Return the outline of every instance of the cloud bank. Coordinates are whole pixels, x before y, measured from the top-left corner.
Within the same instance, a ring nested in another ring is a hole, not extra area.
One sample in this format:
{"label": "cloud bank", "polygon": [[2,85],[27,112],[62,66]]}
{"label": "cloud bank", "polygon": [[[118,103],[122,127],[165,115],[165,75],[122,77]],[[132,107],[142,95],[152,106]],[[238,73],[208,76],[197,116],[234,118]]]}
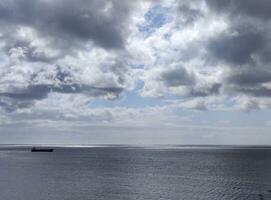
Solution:
{"label": "cloud bank", "polygon": [[126,2],[120,1],[73,1],[59,1],[41,0],[37,1],[29,0],[25,1],[13,0],[6,0],[0,2],[0,23],[1,27],[0,38],[1,54],[3,58],[0,69],[1,84],[0,97],[1,106],[10,111],[25,107],[31,106],[35,101],[47,98],[49,93],[78,94],[83,94],[88,97],[104,97],[110,99],[117,98],[123,90],[131,86],[131,77],[126,59],[122,59],[125,53],[125,46],[128,35],[131,31],[133,22],[132,15],[137,10],[139,3]]}
{"label": "cloud bank", "polygon": [[[167,22],[148,38],[144,40],[149,50],[155,58],[151,65],[147,66],[143,78],[145,86],[141,93],[146,96],[163,96],[172,95],[187,98],[191,98],[205,97],[206,102],[215,96],[219,98],[223,96],[227,98],[235,99],[241,97],[244,99],[254,98],[261,108],[268,104],[262,105],[263,98],[269,97],[270,93],[270,60],[269,58],[270,50],[270,15],[267,11],[270,4],[268,1],[225,1],[207,0],[205,1],[183,1],[173,2],[170,6],[171,14],[169,14]],[[240,104],[237,100],[235,103]]]}

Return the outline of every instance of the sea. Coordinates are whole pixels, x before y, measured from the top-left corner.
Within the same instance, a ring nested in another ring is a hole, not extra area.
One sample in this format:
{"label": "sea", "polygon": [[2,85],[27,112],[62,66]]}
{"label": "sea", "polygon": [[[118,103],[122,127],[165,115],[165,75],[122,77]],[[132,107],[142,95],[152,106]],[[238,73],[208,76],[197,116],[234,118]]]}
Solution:
{"label": "sea", "polygon": [[124,146],[120,145],[112,146],[70,146],[54,147],[54,152],[31,152],[31,146],[8,146],[0,146],[0,200],[240,200],[271,199],[271,148],[267,147],[191,146]]}

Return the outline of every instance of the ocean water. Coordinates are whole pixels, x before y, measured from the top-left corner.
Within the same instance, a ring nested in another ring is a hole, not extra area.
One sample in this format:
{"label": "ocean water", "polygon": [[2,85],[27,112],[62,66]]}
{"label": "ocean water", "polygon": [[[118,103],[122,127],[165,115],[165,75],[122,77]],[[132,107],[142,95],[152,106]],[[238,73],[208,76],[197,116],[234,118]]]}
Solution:
{"label": "ocean water", "polygon": [[148,148],[114,147],[74,148],[58,148],[52,153],[31,153],[27,147],[21,148],[0,148],[0,200],[7,200],[184,200],[234,200],[238,199],[247,200],[256,200],[261,198],[259,194],[263,195],[262,199],[271,199],[271,155],[271,149],[249,148],[240,149],[224,148]]}

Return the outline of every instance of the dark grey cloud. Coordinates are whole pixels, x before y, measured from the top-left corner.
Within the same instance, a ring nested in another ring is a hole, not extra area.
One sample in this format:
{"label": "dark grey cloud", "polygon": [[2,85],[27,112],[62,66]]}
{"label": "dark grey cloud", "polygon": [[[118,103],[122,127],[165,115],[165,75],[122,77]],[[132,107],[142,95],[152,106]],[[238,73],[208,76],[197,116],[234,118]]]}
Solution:
{"label": "dark grey cloud", "polygon": [[245,15],[250,17],[254,17],[268,20],[271,19],[271,15],[270,11],[271,7],[271,2],[268,0],[237,0],[239,1],[233,0],[206,0],[207,3],[210,8],[213,9],[218,12],[224,12],[229,15],[233,17],[237,17],[239,15]]}
{"label": "dark grey cloud", "polygon": [[69,44],[72,42],[82,42],[91,41],[100,46],[108,49],[121,48],[124,46],[128,29],[127,23],[131,12],[136,3],[125,1],[113,0],[109,1],[101,0],[78,0],[80,1],[66,0],[55,1],[49,0],[27,0],[23,1],[17,0],[5,0],[0,2],[0,23],[2,31],[6,30],[7,33],[18,26],[27,26],[35,29],[39,34],[47,37],[51,37],[52,40],[63,45]]}
{"label": "dark grey cloud", "polygon": [[202,14],[201,10],[189,7],[189,5],[185,4],[180,4],[178,7],[179,16],[177,17],[181,18],[180,20],[182,21],[184,25],[187,25],[191,24],[201,17],[203,17],[203,12]]}
{"label": "dark grey cloud", "polygon": [[185,68],[181,67],[177,67],[170,69],[161,73],[158,79],[163,82],[164,82],[166,86],[173,87],[182,86],[193,85],[195,82],[195,78],[193,74],[188,72]]}
{"label": "dark grey cloud", "polygon": [[224,80],[224,89],[231,94],[235,94],[246,95],[256,97],[270,97],[271,95],[271,89],[263,85],[271,82],[271,71],[266,69],[264,69],[254,66],[247,66],[245,67],[232,69],[226,76]]}
{"label": "dark grey cloud", "polygon": [[15,88],[13,91],[5,92],[0,93],[0,97],[6,97],[11,99],[22,100],[40,100],[46,98],[50,92],[53,92],[70,94],[74,93],[74,94],[78,93],[87,95],[92,97],[103,96],[104,96],[111,93],[117,95],[118,95],[122,92],[123,88],[114,87],[110,88],[95,87],[87,85],[77,84],[73,83],[75,84],[63,84],[55,85],[47,84],[49,85],[44,84],[36,85],[30,85],[25,88],[21,89]]}
{"label": "dark grey cloud", "polygon": [[0,97],[0,107],[5,111],[9,113],[20,109],[27,108],[31,107],[33,104],[33,102],[31,101],[22,101],[24,100],[17,101],[16,99],[12,99],[7,97],[2,97],[4,96]]}
{"label": "dark grey cloud", "polygon": [[200,87],[192,87],[189,92],[188,96],[193,97],[206,97],[210,96],[217,95],[220,93],[220,88],[221,90],[222,84],[220,83],[214,83],[210,84],[206,85],[208,86]]}
{"label": "dark grey cloud", "polygon": [[230,73],[227,76],[226,82],[229,84],[233,84],[241,86],[256,86],[263,83],[271,81],[271,72],[270,70],[266,70],[260,69],[256,67],[245,67],[247,68],[236,69],[232,69]]}
{"label": "dark grey cloud", "polygon": [[254,53],[261,54],[263,50],[270,47],[270,38],[268,32],[270,32],[270,24],[267,20],[271,19],[271,15],[269,11],[271,7],[271,2],[267,0],[260,0],[256,1],[252,0],[242,0],[238,1],[230,0],[206,0],[208,7],[211,8],[211,12],[214,11],[219,16],[225,14],[227,22],[229,28],[226,33],[223,33],[216,37],[211,39],[209,45],[209,50],[216,56],[223,59],[222,54],[225,54],[224,59],[230,62],[233,61],[233,64],[243,64],[251,59],[251,54]]}
{"label": "dark grey cloud", "polygon": [[[170,66],[164,70],[158,71],[158,73],[154,75],[154,79],[160,83],[154,86],[159,87],[157,91],[159,92],[164,89],[166,94],[169,93],[170,95],[170,91],[171,89],[175,95],[179,95],[179,90],[180,92],[181,90],[180,95],[188,98],[197,98],[213,96],[219,95],[222,87],[222,83],[217,82],[202,80],[201,76],[198,74],[196,74],[192,71],[190,71],[182,66],[183,65],[172,65],[174,66]],[[178,92],[174,93],[176,90]]]}
{"label": "dark grey cloud", "polygon": [[211,12],[215,12],[217,16],[224,16],[229,28],[225,31],[216,36],[209,39],[207,43],[207,50],[212,61],[225,64],[227,66],[227,70],[225,70],[224,79],[220,81],[223,85],[224,91],[231,95],[245,95],[253,97],[269,97],[271,94],[270,88],[266,86],[271,82],[270,64],[270,57],[271,37],[270,39],[271,26],[270,22],[271,16],[270,12],[271,6],[271,2],[267,0],[260,0],[256,1],[252,0],[242,0],[238,1],[230,0],[205,0]]}
{"label": "dark grey cloud", "polygon": [[7,92],[0,92],[0,107],[4,108],[5,110],[10,112],[19,109],[23,108],[27,108],[34,105],[37,100],[41,100],[47,98],[50,92],[53,92],[65,94],[81,94],[90,97],[101,97],[112,94],[111,95],[116,98],[120,95],[124,88],[118,87],[105,87],[107,88],[99,87],[95,87],[88,85],[76,84],[64,84],[54,85],[50,84],[30,85],[25,88],[20,89],[16,88]]}
{"label": "dark grey cloud", "polygon": [[254,65],[256,66],[259,62],[267,64],[270,60],[268,55],[270,51],[271,41],[270,35],[271,27],[269,22],[265,20],[271,16],[270,12],[266,12],[271,5],[270,1],[262,0],[257,1],[249,0],[232,1],[232,0],[227,1],[223,0],[206,0],[207,4],[212,11],[216,12],[217,16],[225,15],[225,20],[228,26],[227,30],[214,37],[210,38],[207,43],[207,50],[211,55],[211,59],[222,61],[235,68],[237,66],[245,65],[249,66]]}
{"label": "dark grey cloud", "polygon": [[249,97],[256,97],[260,98],[267,97],[271,97],[271,89],[265,87],[260,85],[258,86],[249,86],[251,87],[246,86],[240,87],[242,86],[234,85],[227,85],[226,90],[228,90],[229,94],[232,94],[245,95]]}
{"label": "dark grey cloud", "polygon": [[223,33],[219,35],[215,38],[210,39],[208,42],[208,50],[214,57],[218,59],[234,65],[240,65],[252,62],[252,53],[256,53],[264,47],[265,43],[265,39],[263,33],[248,32],[254,30],[247,30],[249,31],[236,32],[231,34],[227,33]]}

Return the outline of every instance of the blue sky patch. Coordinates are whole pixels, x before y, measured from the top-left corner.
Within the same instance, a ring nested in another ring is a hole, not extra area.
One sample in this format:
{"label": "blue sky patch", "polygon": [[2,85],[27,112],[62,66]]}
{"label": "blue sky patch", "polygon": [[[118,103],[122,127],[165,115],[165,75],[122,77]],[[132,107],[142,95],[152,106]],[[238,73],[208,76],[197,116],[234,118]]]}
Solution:
{"label": "blue sky patch", "polygon": [[144,17],[145,19],[145,23],[138,26],[139,30],[139,31],[145,34],[148,36],[152,33],[157,29],[163,26],[166,22],[166,17],[165,13],[166,13],[164,8],[160,6],[155,6],[149,10],[145,15]]}

